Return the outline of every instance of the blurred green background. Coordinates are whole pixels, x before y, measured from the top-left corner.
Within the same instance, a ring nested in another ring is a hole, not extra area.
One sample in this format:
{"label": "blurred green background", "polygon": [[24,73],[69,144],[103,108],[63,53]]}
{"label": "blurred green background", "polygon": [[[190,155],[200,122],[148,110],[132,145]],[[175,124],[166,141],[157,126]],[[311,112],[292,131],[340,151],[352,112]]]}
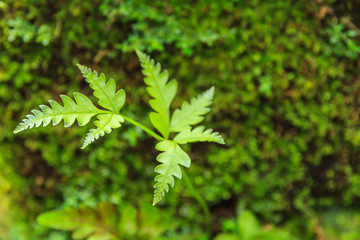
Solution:
{"label": "blurred green background", "polygon": [[[193,161],[188,173],[193,179],[197,190],[210,206],[213,219],[211,229],[203,225],[201,208],[193,198],[183,182],[179,181],[162,202],[149,216],[150,228],[153,233],[148,239],[273,239],[360,240],[360,60],[360,2],[356,0],[274,0],[270,1],[252,0],[169,0],[159,1],[137,0],[0,0],[0,240],[48,239],[53,240],[71,239],[69,234],[43,228],[36,223],[35,217],[44,211],[83,204],[95,207],[101,201],[107,201],[118,205],[120,210],[128,208],[141,208],[146,203],[151,203],[156,151],[153,147],[155,142],[134,126],[127,125],[107,135],[84,151],[80,150],[82,140],[91,126],[64,128],[60,126],[34,129],[14,136],[12,131],[20,120],[32,109],[50,99],[59,100],[59,94],[69,94],[77,90],[91,97],[91,91],[75,66],[78,62],[116,79],[117,86],[127,90],[127,99],[123,112],[148,125],[149,98],[142,80],[141,69],[133,49],[137,48],[151,55],[179,81],[179,90],[173,106],[178,108],[183,100],[188,100],[212,86],[216,88],[212,111],[205,120],[205,126],[213,128],[224,136],[227,143],[224,147],[213,144],[194,144],[187,148]],[[252,238],[254,232],[261,233],[259,238]]]}

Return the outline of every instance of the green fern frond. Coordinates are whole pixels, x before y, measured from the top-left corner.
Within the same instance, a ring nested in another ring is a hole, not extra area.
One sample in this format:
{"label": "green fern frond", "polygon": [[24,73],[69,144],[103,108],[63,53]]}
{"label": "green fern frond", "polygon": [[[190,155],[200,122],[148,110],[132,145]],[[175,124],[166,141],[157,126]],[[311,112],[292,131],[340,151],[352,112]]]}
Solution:
{"label": "green fern frond", "polygon": [[89,68],[83,65],[77,64],[78,67],[81,71],[86,81],[94,91],[94,95],[98,100],[99,105],[115,113],[119,113],[120,110],[124,104],[125,100],[125,91],[122,89],[116,92],[116,86],[115,82],[112,78],[107,81],[105,76],[102,72],[99,76],[95,70],[93,71]]}
{"label": "green fern frond", "polygon": [[[63,105],[53,100],[49,100],[50,106],[40,105],[40,110],[32,110],[32,114],[28,114],[24,120],[15,128],[14,134],[33,127],[46,126],[52,121],[55,126],[63,120],[66,128],[72,125],[76,119],[80,126],[87,124],[94,115],[98,118],[94,122],[95,128],[90,130],[85,139],[82,148],[83,149],[106,133],[110,133],[112,129],[119,128],[125,120],[148,133],[160,142],[156,145],[156,149],[162,152],[157,156],[156,160],[161,163],[153,170],[158,174],[155,178],[153,206],[158,203],[175,183],[175,177],[182,179],[181,166],[190,167],[191,161],[188,155],[181,148],[179,144],[208,141],[224,144],[224,140],[219,133],[208,130],[201,126],[191,130],[192,126],[198,124],[204,119],[204,115],[209,112],[214,93],[214,86],[189,102],[184,102],[180,109],[175,110],[170,119],[170,106],[176,94],[177,88],[176,80],[169,80],[168,70],[161,71],[161,65],[142,52],[137,50],[144,76],[144,81],[151,99],[149,103],[153,111],[149,115],[152,124],[160,133],[159,135],[150,129],[120,112],[126,97],[123,88],[116,92],[116,84],[112,78],[107,81],[104,74],[100,74],[80,64],[78,66],[86,80],[94,91],[94,96],[98,99],[98,103],[102,108],[98,108],[84,94],[74,93],[74,100],[65,95],[60,95]],[[68,222],[67,218],[78,219],[82,217],[82,209],[78,210],[71,209],[61,213],[57,212],[48,213],[47,217],[41,218],[42,223],[46,224],[45,219],[54,218],[59,220],[57,225],[51,225],[61,229],[76,230],[73,235],[75,239],[89,236],[89,240],[101,239],[106,240],[111,239],[108,235],[96,231],[91,223],[83,225],[79,223],[60,225],[64,222]],[[84,210],[86,218],[93,219],[94,213],[90,210]],[[170,132],[178,133],[173,140],[168,140]]]}
{"label": "green fern frond", "polygon": [[179,132],[190,129],[191,125],[195,125],[201,122],[204,118],[203,116],[209,112],[210,110],[209,106],[211,105],[214,93],[214,87],[212,87],[196,98],[193,98],[189,104],[186,100],[182,105],[180,109],[176,109],[173,114],[171,119],[170,128],[170,132]]}
{"label": "green fern frond", "polygon": [[165,195],[165,193],[169,191],[169,185],[174,188],[175,181],[174,176],[180,179],[182,178],[182,174],[181,169],[179,165],[186,167],[190,167],[191,161],[189,157],[180,147],[175,141],[166,140],[157,144],[155,148],[160,151],[163,151],[163,153],[159,154],[156,160],[161,163],[161,164],[156,167],[154,171],[160,174],[155,177],[155,181],[157,182],[154,186],[155,189],[154,194],[153,205],[159,202]]}
{"label": "green fern frond", "polygon": [[59,230],[72,231],[72,239],[105,240],[114,240],[119,238],[118,233],[117,226],[119,219],[117,209],[109,203],[103,202],[98,205],[97,211],[89,207],[84,206],[79,209],[69,208],[61,211],[59,210],[46,212],[42,214],[37,218],[37,222],[41,225]]}
{"label": "green fern frond", "polygon": [[28,114],[24,120],[19,124],[13,132],[16,133],[20,132],[29,128],[38,127],[42,125],[47,126],[52,120],[53,125],[57,125],[64,119],[64,126],[69,127],[77,120],[80,126],[86,125],[94,115],[105,112],[95,107],[89,98],[84,95],[80,93],[74,93],[75,102],[69,97],[65,95],[60,95],[63,102],[63,107],[57,102],[53,100],[49,100],[50,106],[42,105],[39,106],[41,110],[32,110],[32,114]]}
{"label": "green fern frond", "polygon": [[168,83],[169,75],[167,70],[161,71],[161,67],[159,63],[155,63],[155,61],[141,51],[137,50],[136,51],[143,69],[143,74],[145,75],[144,82],[148,85],[147,90],[152,98],[149,103],[151,107],[155,112],[151,112],[149,116],[152,124],[163,136],[164,138],[168,138],[169,134],[170,118],[170,114],[169,110],[171,103],[174,98],[176,94],[177,88],[177,84],[176,80],[172,80]]}
{"label": "green fern frond", "polygon": [[217,132],[213,132],[213,131],[214,130],[210,129],[205,130],[204,126],[200,126],[192,130],[188,129],[181,132],[175,136],[174,141],[180,144],[185,144],[191,142],[215,142],[221,144],[225,144],[223,137]]}
{"label": "green fern frond", "polygon": [[112,130],[113,129],[118,128],[122,125],[120,123],[124,122],[124,118],[122,116],[115,114],[110,113],[108,114],[103,114],[97,115],[98,120],[94,121],[94,125],[98,128],[94,129],[91,129],[86,138],[82,147],[82,150],[101,136],[104,136],[105,132],[109,134]]}

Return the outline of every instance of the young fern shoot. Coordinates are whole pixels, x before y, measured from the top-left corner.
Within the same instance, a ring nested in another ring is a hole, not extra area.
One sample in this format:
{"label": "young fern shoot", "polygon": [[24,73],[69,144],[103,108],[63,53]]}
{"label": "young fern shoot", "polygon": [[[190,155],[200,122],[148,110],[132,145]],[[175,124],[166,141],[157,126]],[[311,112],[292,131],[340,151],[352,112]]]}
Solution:
{"label": "young fern shoot", "polygon": [[[93,123],[96,127],[90,131],[84,140],[83,149],[100,137],[110,133],[112,129],[119,128],[124,120],[140,128],[159,141],[155,147],[160,153],[156,159],[160,164],[153,170],[158,174],[155,178],[153,205],[157,204],[169,190],[169,186],[174,187],[175,181],[174,177],[182,178],[182,167],[190,167],[191,161],[187,153],[181,149],[180,145],[193,142],[212,142],[224,144],[224,140],[220,134],[210,129],[205,130],[204,126],[193,127],[203,121],[204,115],[209,112],[214,93],[214,86],[189,102],[184,102],[181,107],[170,114],[170,108],[177,91],[177,80],[169,80],[168,70],[161,71],[161,66],[143,52],[136,50],[143,72],[147,91],[152,98],[148,103],[153,111],[149,114],[150,122],[160,135],[120,112],[125,102],[126,95],[123,89],[116,91],[116,85],[113,79],[106,80],[105,75],[96,72],[85,66],[77,64],[86,81],[93,90],[93,94],[98,100],[98,104],[101,108],[96,107],[89,98],[80,93],[74,93],[74,100],[65,95],[60,95],[63,105],[53,100],[49,100],[50,107],[45,105],[40,105],[40,110],[32,110],[32,114],[28,114],[13,132],[18,133],[24,130],[35,127],[46,126],[52,121],[53,125],[58,125],[63,119],[65,127],[69,127],[77,120],[79,126],[85,126],[95,115],[97,119]],[[177,133],[173,139],[169,139],[170,133]]]}

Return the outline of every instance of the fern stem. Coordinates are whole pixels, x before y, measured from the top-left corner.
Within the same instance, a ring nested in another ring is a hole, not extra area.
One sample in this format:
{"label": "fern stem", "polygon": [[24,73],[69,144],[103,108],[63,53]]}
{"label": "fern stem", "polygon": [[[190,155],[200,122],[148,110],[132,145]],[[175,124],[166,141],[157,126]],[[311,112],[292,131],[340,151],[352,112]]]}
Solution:
{"label": "fern stem", "polygon": [[127,121],[136,126],[140,128],[146,132],[157,140],[160,141],[164,141],[165,139],[148,128],[136,121],[120,113],[117,113],[121,116]]}
{"label": "fern stem", "polygon": [[196,191],[190,178],[186,172],[184,168],[182,168],[182,172],[183,174],[184,180],[193,196],[199,203],[203,209],[206,221],[206,222],[210,222],[211,218],[210,212],[208,206],[205,201],[197,191]]}

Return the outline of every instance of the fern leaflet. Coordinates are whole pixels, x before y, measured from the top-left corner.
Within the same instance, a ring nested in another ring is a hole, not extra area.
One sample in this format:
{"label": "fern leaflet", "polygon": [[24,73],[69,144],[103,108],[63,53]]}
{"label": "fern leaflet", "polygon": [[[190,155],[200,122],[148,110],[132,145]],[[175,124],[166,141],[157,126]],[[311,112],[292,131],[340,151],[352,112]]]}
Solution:
{"label": "fern leaflet", "polygon": [[91,129],[86,138],[82,147],[82,149],[83,149],[101,136],[104,136],[105,132],[109,134],[114,128],[118,128],[122,125],[120,123],[124,122],[124,118],[122,116],[110,113],[108,114],[103,114],[97,115],[98,120],[94,121],[94,125],[98,128],[94,129]]}
{"label": "fern leaflet", "polygon": [[154,171],[159,174],[155,178],[156,183],[154,186],[155,190],[154,193],[153,206],[157,203],[164,197],[165,193],[169,191],[169,185],[172,187],[175,185],[174,176],[180,179],[182,178],[182,174],[181,169],[179,165],[186,167],[190,167],[191,161],[189,157],[180,147],[175,141],[166,140],[157,144],[155,148],[160,151],[163,151],[163,153],[159,154],[156,161],[162,163],[156,167]]}
{"label": "fern leaflet", "polygon": [[172,80],[168,83],[169,75],[167,70],[161,71],[161,67],[159,63],[156,64],[155,61],[145,54],[138,50],[137,49],[137,54],[140,60],[141,66],[143,69],[143,74],[145,75],[144,82],[148,85],[147,90],[152,98],[149,103],[151,107],[155,112],[151,112],[149,116],[152,124],[163,136],[164,138],[168,138],[169,135],[170,117],[169,109],[172,101],[176,94],[177,88],[177,84],[176,80]]}
{"label": "fern leaflet", "polygon": [[190,129],[191,125],[195,125],[199,123],[204,119],[203,115],[207,114],[210,110],[209,106],[211,105],[214,93],[214,86],[196,98],[193,98],[189,104],[186,100],[182,105],[180,109],[176,109],[172,116],[170,127],[170,132],[179,132]]}
{"label": "fern leaflet", "polygon": [[82,126],[87,124],[94,115],[104,112],[96,107],[94,105],[86,96],[80,93],[74,93],[75,102],[69,97],[65,95],[60,95],[63,102],[63,107],[57,102],[53,100],[49,100],[50,106],[42,105],[39,106],[42,111],[36,110],[32,110],[32,114],[28,114],[24,120],[18,125],[14,131],[16,133],[20,132],[29,128],[38,127],[42,125],[46,126],[52,121],[53,125],[57,125],[64,119],[64,126],[67,127],[71,126],[77,118],[77,120],[79,125]]}
{"label": "fern leaflet", "polygon": [[215,142],[221,144],[225,144],[223,137],[217,132],[213,132],[213,131],[214,130],[210,129],[205,130],[204,126],[200,126],[192,130],[188,129],[181,132],[175,136],[174,141],[180,144],[185,144],[191,142]]}
{"label": "fern leaflet", "polygon": [[94,91],[94,95],[98,100],[99,105],[115,113],[119,113],[120,110],[124,104],[125,100],[125,91],[122,89],[116,92],[116,86],[115,82],[112,78],[107,82],[105,76],[102,72],[99,76],[95,70],[93,71],[89,68],[85,66],[78,64],[78,66],[82,73],[86,81]]}

